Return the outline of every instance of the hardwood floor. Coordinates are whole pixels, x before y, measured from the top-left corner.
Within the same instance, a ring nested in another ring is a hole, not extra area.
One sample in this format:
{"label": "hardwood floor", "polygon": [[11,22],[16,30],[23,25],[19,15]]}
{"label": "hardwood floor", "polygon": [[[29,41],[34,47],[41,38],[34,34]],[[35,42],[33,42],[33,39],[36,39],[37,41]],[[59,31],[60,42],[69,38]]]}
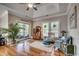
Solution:
{"label": "hardwood floor", "polygon": [[[47,52],[39,50],[40,49],[37,49],[30,47],[28,42],[26,41],[22,41],[24,42],[21,42],[15,46],[6,45],[4,46],[0,46],[0,56],[46,56],[47,54]],[[31,43],[31,42],[30,41],[30,43]]]}
{"label": "hardwood floor", "polygon": [[22,42],[18,44],[15,46],[5,45],[7,46],[0,46],[0,56],[35,56],[33,55],[37,56],[38,55],[39,56],[41,54],[36,53],[31,50],[30,49],[30,48],[26,41],[25,41],[23,42]]}

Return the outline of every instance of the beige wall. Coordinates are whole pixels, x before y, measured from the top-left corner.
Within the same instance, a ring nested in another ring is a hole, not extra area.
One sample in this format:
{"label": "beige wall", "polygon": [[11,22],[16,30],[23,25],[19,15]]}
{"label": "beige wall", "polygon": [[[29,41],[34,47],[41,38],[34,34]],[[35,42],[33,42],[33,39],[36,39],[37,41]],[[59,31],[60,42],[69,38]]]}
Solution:
{"label": "beige wall", "polygon": [[39,24],[41,27],[44,22],[50,22],[59,21],[60,23],[60,31],[65,30],[67,31],[67,16],[65,15],[66,16],[61,16],[49,18],[44,20],[41,20],[33,22],[33,27],[34,29],[36,25],[37,27]]}
{"label": "beige wall", "polygon": [[68,16],[68,29],[69,35],[71,35],[72,36],[74,40],[73,39],[74,44],[76,47],[76,55],[79,55],[79,4],[76,4],[77,6],[77,28],[75,29],[70,29],[69,20],[69,16],[72,12],[72,8],[73,8],[75,4],[73,4],[71,8],[70,9]]}
{"label": "beige wall", "polygon": [[9,14],[8,16],[8,20],[9,24],[7,25],[13,24],[11,23],[15,23],[19,20],[20,20],[22,19],[16,16],[12,15]]}

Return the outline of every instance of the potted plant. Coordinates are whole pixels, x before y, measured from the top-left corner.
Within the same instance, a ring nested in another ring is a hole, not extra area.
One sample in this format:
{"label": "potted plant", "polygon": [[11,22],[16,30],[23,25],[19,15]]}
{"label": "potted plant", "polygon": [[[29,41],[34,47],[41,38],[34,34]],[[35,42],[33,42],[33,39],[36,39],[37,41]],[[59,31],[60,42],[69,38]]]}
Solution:
{"label": "potted plant", "polygon": [[9,28],[7,29],[3,29],[3,33],[4,32],[8,33],[8,38],[12,39],[13,44],[17,43],[16,42],[16,39],[18,34],[20,30],[20,28],[18,24],[17,23],[15,24],[11,24]]}

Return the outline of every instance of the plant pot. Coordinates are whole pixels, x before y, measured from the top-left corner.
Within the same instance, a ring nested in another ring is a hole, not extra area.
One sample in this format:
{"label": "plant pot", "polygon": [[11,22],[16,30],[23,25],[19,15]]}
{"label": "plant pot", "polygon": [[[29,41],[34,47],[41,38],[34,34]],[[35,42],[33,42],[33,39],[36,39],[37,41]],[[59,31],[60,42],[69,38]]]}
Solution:
{"label": "plant pot", "polygon": [[16,42],[15,38],[14,40],[13,38],[13,44],[17,43]]}

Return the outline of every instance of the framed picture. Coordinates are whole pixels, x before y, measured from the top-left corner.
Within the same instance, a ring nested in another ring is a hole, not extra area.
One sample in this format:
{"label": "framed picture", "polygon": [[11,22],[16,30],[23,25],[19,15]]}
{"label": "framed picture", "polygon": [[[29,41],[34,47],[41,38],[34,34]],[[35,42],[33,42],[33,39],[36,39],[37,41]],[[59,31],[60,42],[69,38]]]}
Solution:
{"label": "framed picture", "polygon": [[70,29],[76,29],[77,27],[77,6],[74,6],[73,10],[72,8],[72,12],[70,16]]}

